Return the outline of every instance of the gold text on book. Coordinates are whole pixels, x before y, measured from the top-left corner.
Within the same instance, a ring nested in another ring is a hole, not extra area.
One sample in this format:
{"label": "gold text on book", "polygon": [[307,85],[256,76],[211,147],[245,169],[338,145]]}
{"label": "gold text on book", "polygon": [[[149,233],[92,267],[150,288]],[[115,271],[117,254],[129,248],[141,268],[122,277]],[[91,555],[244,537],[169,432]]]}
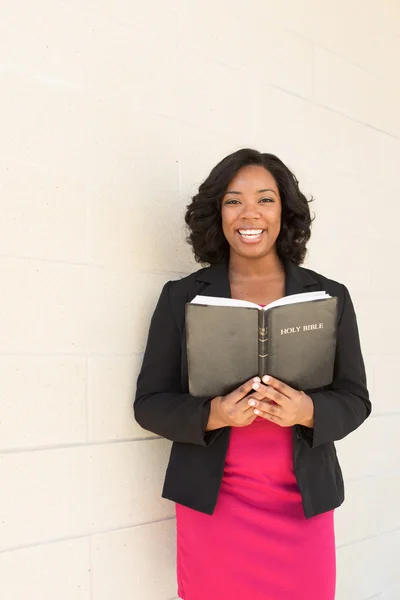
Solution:
{"label": "gold text on book", "polygon": [[298,333],[301,331],[309,331],[323,329],[324,325],[324,323],[319,323],[315,324],[305,325],[299,326],[295,326],[281,329],[281,335],[286,335],[294,333]]}

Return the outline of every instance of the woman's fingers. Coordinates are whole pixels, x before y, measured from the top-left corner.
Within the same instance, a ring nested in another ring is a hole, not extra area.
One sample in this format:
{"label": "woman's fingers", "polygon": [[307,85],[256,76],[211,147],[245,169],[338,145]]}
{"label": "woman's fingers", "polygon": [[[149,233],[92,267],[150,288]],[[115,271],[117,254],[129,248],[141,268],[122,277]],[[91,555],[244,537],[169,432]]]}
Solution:
{"label": "woman's fingers", "polygon": [[253,377],[233,391],[220,399],[225,421],[229,424],[236,426],[242,426],[248,424],[258,416],[276,422],[281,425],[288,424],[291,410],[293,411],[292,404],[296,404],[296,395],[302,394],[280,381],[272,377],[264,376],[263,383],[259,377]]}
{"label": "woman's fingers", "polygon": [[279,380],[267,375],[262,378],[262,382],[255,382],[252,388],[265,396],[264,397],[277,403],[281,404],[288,400],[294,400],[299,398],[300,392]]}
{"label": "woman's fingers", "polygon": [[253,386],[261,383],[260,377],[253,377],[253,378],[244,383],[238,388],[232,391],[229,395],[230,399],[231,399],[235,402],[239,402],[248,394],[254,389]]}
{"label": "woman's fingers", "polygon": [[296,390],[278,380],[271,377],[263,377],[264,383],[256,383],[253,387],[256,391],[249,396],[249,405],[257,416],[261,416],[282,426],[289,426],[299,423],[313,423],[313,409],[312,400],[301,391]]}
{"label": "woman's fingers", "polygon": [[252,394],[247,401],[250,409],[257,415],[261,416],[270,415],[274,417],[281,417],[283,410],[281,406],[277,404],[267,401],[264,399],[257,399]]}
{"label": "woman's fingers", "polygon": [[298,394],[298,391],[281,381],[268,375],[262,377],[262,382],[266,385],[275,390],[282,395],[290,398],[294,395]]}
{"label": "woman's fingers", "polygon": [[266,402],[260,403],[258,404],[263,406],[253,409],[255,415],[269,420],[277,423],[281,423],[282,419],[281,415],[282,409],[279,405],[270,404]]}
{"label": "woman's fingers", "polygon": [[260,396],[265,399],[276,402],[276,403],[281,404],[289,399],[281,393],[275,389],[269,386],[256,383],[253,387]]}
{"label": "woman's fingers", "polygon": [[219,404],[220,412],[222,416],[221,420],[228,425],[235,426],[244,426],[250,424],[256,417],[256,416],[247,403],[247,396],[252,391],[252,387],[255,382],[260,382],[260,378],[254,377],[243,384],[225,396],[219,397]]}
{"label": "woman's fingers", "polygon": [[[236,404],[237,408],[242,411],[248,413],[254,413],[254,406],[249,403],[249,397],[245,397]],[[254,402],[256,402],[262,398],[257,399],[252,396],[254,400]]]}

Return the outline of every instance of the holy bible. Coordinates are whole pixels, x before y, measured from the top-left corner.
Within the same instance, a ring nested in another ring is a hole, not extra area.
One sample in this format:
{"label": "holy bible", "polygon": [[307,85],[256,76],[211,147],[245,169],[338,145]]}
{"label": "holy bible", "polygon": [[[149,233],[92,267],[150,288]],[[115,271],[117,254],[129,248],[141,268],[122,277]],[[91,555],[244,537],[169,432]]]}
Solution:
{"label": "holy bible", "polygon": [[186,304],[186,336],[189,383],[189,392],[195,396],[214,396],[225,395],[253,377],[268,374],[299,390],[312,390],[332,383],[336,344],[337,299],[324,292],[311,292],[284,297],[263,307],[251,302],[226,298],[196,296],[191,302]]}

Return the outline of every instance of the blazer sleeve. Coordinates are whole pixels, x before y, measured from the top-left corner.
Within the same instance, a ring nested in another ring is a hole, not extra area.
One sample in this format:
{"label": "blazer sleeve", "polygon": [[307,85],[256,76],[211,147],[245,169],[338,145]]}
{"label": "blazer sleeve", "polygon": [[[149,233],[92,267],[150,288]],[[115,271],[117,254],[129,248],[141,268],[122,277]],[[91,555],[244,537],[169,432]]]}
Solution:
{"label": "blazer sleeve", "polygon": [[151,320],[146,348],[140,373],[138,377],[136,394],[134,402],[134,414],[137,421],[143,428],[175,442],[182,442],[207,446],[219,435],[222,429],[206,432],[206,428],[210,411],[210,397],[195,397],[187,393],[182,393],[181,384],[181,346],[180,333],[172,312],[170,301],[170,287],[173,282],[168,281],[163,288]]}
{"label": "blazer sleeve", "polygon": [[350,295],[346,287],[342,286],[344,294],[341,314],[338,321],[337,340],[333,382],[328,389],[314,392],[307,392],[314,402],[314,428],[310,429],[302,426],[297,426],[301,438],[305,440],[311,448],[342,439],[362,424],[371,412],[371,405],[367,388],[366,375],[361,349],[356,316]]}

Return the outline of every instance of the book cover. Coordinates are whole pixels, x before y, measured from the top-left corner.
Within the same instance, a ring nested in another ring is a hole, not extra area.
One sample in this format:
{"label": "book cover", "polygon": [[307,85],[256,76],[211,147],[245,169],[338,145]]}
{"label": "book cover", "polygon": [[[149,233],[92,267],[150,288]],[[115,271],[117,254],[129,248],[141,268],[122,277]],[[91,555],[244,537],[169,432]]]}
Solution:
{"label": "book cover", "polygon": [[312,292],[283,297],[263,308],[254,303],[226,298],[199,296],[186,305],[186,332],[189,384],[189,392],[195,396],[214,396],[225,395],[252,377],[268,374],[283,381],[295,389],[312,390],[332,383],[336,343],[337,300],[324,292]]}

